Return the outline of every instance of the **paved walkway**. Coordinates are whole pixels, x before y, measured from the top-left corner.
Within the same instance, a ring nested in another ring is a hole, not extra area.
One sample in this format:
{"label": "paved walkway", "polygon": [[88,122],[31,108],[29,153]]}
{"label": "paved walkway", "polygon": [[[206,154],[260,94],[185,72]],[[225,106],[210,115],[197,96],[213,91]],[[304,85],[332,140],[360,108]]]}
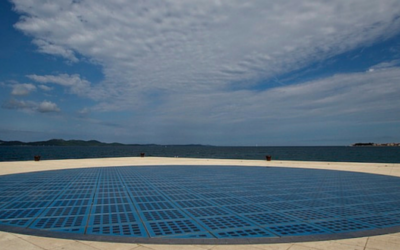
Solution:
{"label": "paved walkway", "polygon": [[[134,250],[183,249],[191,249],[195,250],[207,249],[218,250],[227,249],[231,250],[242,249],[250,250],[265,249],[275,250],[336,249],[375,250],[383,249],[393,250],[400,249],[400,233],[350,239],[299,243],[271,244],[243,245],[168,245],[115,243],[60,239],[40,237],[3,232],[0,232],[0,249],[24,250],[59,249],[78,249],[97,250],[102,249],[125,250],[136,249]],[[32,161],[26,162],[0,162],[0,175],[37,171],[73,168],[108,166],[153,165],[167,165],[171,164],[180,165],[231,165],[254,166],[271,166],[328,169],[371,173],[396,176],[400,177],[400,164],[353,163],[311,162],[277,161],[235,160],[197,159],[175,158],[158,158],[147,157],[143,158],[117,158],[95,159],[71,160],[45,161],[36,162]]]}

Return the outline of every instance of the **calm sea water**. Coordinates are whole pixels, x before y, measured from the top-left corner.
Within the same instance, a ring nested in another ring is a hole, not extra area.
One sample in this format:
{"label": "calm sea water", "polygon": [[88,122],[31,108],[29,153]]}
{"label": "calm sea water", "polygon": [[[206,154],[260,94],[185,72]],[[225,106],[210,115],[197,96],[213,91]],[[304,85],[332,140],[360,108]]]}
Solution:
{"label": "calm sea water", "polygon": [[0,161],[16,161],[33,160],[35,155],[40,155],[42,160],[57,159],[73,159],[94,158],[117,157],[126,157],[139,156],[141,152],[148,156],[169,157],[196,158],[233,159],[265,159],[265,155],[271,155],[273,160],[323,161],[344,162],[361,162],[400,163],[400,147],[225,147],[203,146],[151,146],[95,147],[33,147],[29,146],[3,147],[0,146]]}

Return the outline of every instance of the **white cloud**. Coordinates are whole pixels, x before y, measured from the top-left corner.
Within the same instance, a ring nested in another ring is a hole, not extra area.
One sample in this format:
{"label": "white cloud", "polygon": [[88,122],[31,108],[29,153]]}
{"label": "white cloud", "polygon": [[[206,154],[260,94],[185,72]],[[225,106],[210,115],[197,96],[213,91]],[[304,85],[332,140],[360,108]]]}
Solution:
{"label": "white cloud", "polygon": [[[253,84],[261,79],[267,79],[305,66],[313,62],[325,59],[352,49],[361,45],[367,45],[377,40],[387,38],[400,31],[400,19],[397,18],[400,2],[396,0],[336,1],[253,1],[247,2],[230,0],[212,1],[150,1],[134,2],[121,0],[116,2],[95,0],[81,1],[44,1],[13,0],[16,10],[25,16],[14,26],[32,37],[42,52],[64,57],[70,61],[76,61],[75,52],[104,66],[105,81],[91,90],[90,96],[97,100],[107,100],[100,107],[114,109],[131,109],[152,101],[149,96],[162,93],[201,92],[205,93],[240,83],[245,87]],[[79,93],[78,89],[73,89],[73,93]]]}
{"label": "white cloud", "polygon": [[[384,71],[377,71],[373,74],[365,73],[339,74],[331,77],[295,85],[280,87],[260,92],[245,90],[227,92],[221,91],[209,93],[197,93],[175,96],[155,109],[145,110],[148,114],[139,113],[140,121],[134,117],[131,122],[137,126],[137,130],[156,141],[160,138],[168,138],[185,136],[190,142],[215,143],[224,142],[230,144],[244,143],[258,140],[259,144],[276,144],[286,140],[290,141],[290,137],[298,139],[303,136],[312,138],[323,137],[345,141],[351,140],[351,135],[345,133],[337,135],[332,134],[331,130],[348,131],[353,125],[360,129],[352,134],[362,133],[362,128],[379,122],[395,122],[400,123],[399,109],[400,105],[400,68],[394,68]],[[307,134],[306,131],[312,131],[313,135]]]}
{"label": "white cloud", "polygon": [[43,90],[46,91],[51,91],[53,88],[50,87],[45,85],[39,85],[38,87]]}
{"label": "white cloud", "polygon": [[27,101],[14,99],[10,99],[2,104],[2,108],[8,109],[21,110],[29,112],[52,113],[50,112],[60,112],[60,110],[56,104],[52,102],[46,101],[39,103],[32,101]]}
{"label": "white cloud", "polygon": [[61,56],[71,61],[72,62],[78,62],[78,60],[75,56],[72,50],[68,49],[66,49],[62,46],[56,45],[44,40],[39,39],[35,39],[34,41],[33,39],[33,43],[38,46],[39,50],[39,52],[45,53],[53,55]]}
{"label": "white cloud", "polygon": [[8,101],[3,103],[2,106],[2,108],[10,109],[14,109],[19,110],[17,109],[26,110],[33,110],[38,105],[34,102],[28,101],[22,101],[14,99],[12,99]]}
{"label": "white cloud", "polygon": [[15,96],[25,96],[30,94],[31,92],[36,90],[37,89],[35,85],[31,84],[13,84],[12,86],[11,84],[12,90],[11,94]]}
{"label": "white cloud", "polygon": [[400,65],[400,60],[391,60],[393,61],[383,62],[373,66],[368,69],[368,72],[374,72],[376,70],[382,70],[392,68],[397,66]]}
{"label": "white cloud", "polygon": [[60,110],[56,104],[52,102],[46,101],[42,101],[38,106],[37,110],[42,113],[57,112],[61,111]]}
{"label": "white cloud", "polygon": [[[72,75],[65,74],[61,74],[59,75],[42,75],[44,76],[36,75],[30,75],[26,76],[33,80],[40,83],[51,83],[60,85],[66,87],[70,89],[72,93],[79,95],[83,95],[87,93],[90,87],[90,83],[86,80],[80,78],[80,76],[76,74]],[[44,87],[40,87],[45,89],[46,89],[45,85]]]}
{"label": "white cloud", "polygon": [[81,117],[85,117],[89,115],[90,113],[90,109],[86,107],[78,111],[78,116]]}
{"label": "white cloud", "polygon": [[307,130],[317,130],[319,123],[342,125],[336,127],[345,128],[345,123],[360,124],[378,121],[399,121],[399,80],[400,70],[395,61],[377,65],[362,73],[340,74],[320,80],[262,91],[248,90],[261,80],[266,82],[281,75],[359,47],[382,41],[397,34],[400,29],[399,9],[400,0],[348,0],[326,1],[269,0],[257,1],[226,0],[216,1],[133,1],[126,0],[112,1],[98,0],[74,1],[12,0],[17,11],[23,15],[15,27],[31,37],[41,52],[63,57],[69,62],[77,62],[81,56],[102,66],[105,78],[103,82],[93,85],[79,75],[28,75],[30,79],[42,84],[56,84],[68,88],[72,93],[89,97],[97,101],[97,107],[91,107],[90,111],[131,111],[132,118],[126,128],[125,138],[137,131],[150,141],[181,136],[183,141],[217,142],[229,137],[233,145],[239,136],[244,144],[248,138],[277,138]]}

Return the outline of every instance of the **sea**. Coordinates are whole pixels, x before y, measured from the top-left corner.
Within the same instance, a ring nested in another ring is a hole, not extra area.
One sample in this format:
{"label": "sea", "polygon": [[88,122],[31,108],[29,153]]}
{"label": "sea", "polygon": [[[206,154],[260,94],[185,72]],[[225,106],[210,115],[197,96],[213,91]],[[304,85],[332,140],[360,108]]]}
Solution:
{"label": "sea", "polygon": [[0,146],[0,161],[29,161],[34,160],[34,156],[40,156],[42,160],[67,159],[102,158],[113,157],[140,157],[141,153],[145,156],[162,157],[199,158],[224,159],[238,159],[265,160],[267,155],[273,160],[317,161],[344,162],[361,162],[384,163],[400,163],[400,147],[368,147],[334,146],[313,147],[315,146],[303,147],[274,147],[270,146],[246,147],[208,146],[165,146],[154,145],[150,146],[99,146],[95,147],[83,146]]}

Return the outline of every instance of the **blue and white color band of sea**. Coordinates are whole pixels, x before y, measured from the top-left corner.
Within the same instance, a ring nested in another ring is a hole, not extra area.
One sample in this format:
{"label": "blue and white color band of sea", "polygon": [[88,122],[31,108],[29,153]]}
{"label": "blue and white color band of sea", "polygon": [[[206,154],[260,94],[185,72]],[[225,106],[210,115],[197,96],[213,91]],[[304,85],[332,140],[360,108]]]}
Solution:
{"label": "blue and white color band of sea", "polygon": [[265,160],[267,155],[271,156],[273,160],[308,161],[352,162],[391,163],[400,163],[400,147],[349,147],[344,146],[334,147],[235,147],[209,146],[111,146],[91,147],[59,146],[55,147],[27,146],[0,146],[0,161],[24,161],[33,160],[35,155],[40,155],[42,160],[73,159],[120,157],[135,157],[143,153],[147,156],[160,157],[203,158],[220,159],[232,159]]}

